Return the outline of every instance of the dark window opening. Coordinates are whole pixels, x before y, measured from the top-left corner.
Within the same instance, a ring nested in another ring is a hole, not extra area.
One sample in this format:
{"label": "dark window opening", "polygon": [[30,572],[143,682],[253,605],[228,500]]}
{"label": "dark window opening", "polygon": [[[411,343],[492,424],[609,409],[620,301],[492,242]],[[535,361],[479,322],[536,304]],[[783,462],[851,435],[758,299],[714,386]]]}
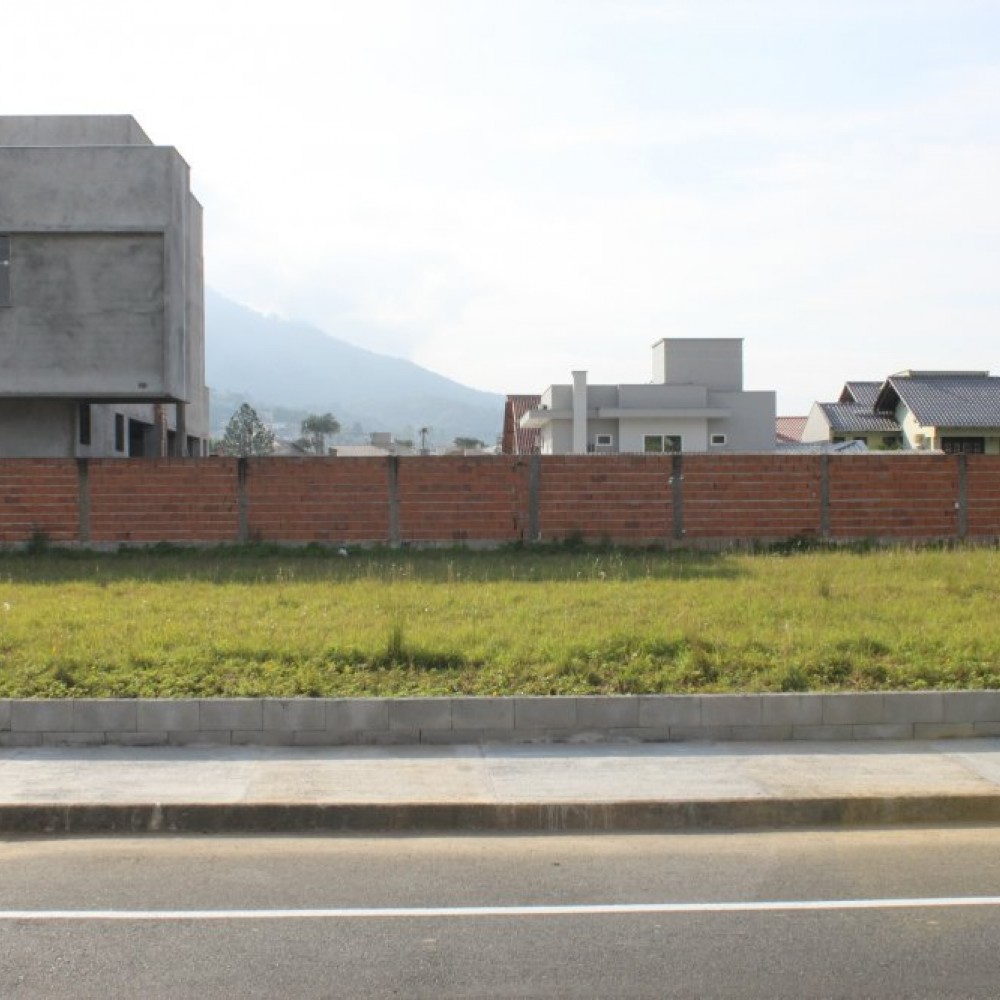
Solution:
{"label": "dark window opening", "polygon": [[91,407],[89,403],[80,403],[78,409],[78,440],[80,445],[89,446],[91,443],[92,427],[91,420]]}
{"label": "dark window opening", "polygon": [[941,444],[943,452],[950,454],[985,454],[985,437],[942,437]]}
{"label": "dark window opening", "polygon": [[125,418],[123,414],[115,413],[115,438],[114,445],[116,451],[121,452],[125,450]]}
{"label": "dark window opening", "polygon": [[156,452],[154,447],[155,433],[155,425],[136,420],[130,419],[128,430],[128,453],[130,457],[141,457],[154,456]]}
{"label": "dark window opening", "polygon": [[6,307],[11,305],[10,294],[10,237],[5,235],[0,235],[0,307]]}

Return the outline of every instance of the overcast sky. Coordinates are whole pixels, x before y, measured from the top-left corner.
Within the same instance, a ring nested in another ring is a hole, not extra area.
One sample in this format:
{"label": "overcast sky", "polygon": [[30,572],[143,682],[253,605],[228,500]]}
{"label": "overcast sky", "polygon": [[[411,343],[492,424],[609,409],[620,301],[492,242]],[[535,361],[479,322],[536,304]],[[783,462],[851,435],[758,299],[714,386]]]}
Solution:
{"label": "overcast sky", "polygon": [[746,387],[778,390],[779,413],[805,413],[812,399],[834,399],[846,379],[877,379],[904,367],[1000,369],[1000,2],[989,0],[202,0],[34,0],[5,6],[1,113],[132,113],[156,143],[176,146],[193,168],[193,189],[205,206],[206,278],[211,288],[260,310],[314,323],[335,336],[419,363],[470,385],[501,392],[533,392],[585,368],[594,382],[645,382],[651,375],[650,344],[662,336],[743,336]]}

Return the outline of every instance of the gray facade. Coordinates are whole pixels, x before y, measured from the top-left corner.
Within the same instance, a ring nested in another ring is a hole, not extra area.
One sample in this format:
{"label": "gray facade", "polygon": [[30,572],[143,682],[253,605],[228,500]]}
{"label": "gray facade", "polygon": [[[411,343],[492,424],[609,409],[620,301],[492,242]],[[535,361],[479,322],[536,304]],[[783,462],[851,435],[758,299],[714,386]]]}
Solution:
{"label": "gray facade", "polygon": [[748,391],[743,389],[742,338],[671,338],[653,344],[653,377],[651,383],[612,385],[588,384],[586,371],[573,372],[573,384],[549,386],[540,396],[540,403],[520,417],[520,427],[538,429],[541,454],[704,452],[770,452],[775,450],[776,394],[772,391]]}
{"label": "gray facade", "polygon": [[200,455],[208,451],[208,397],[204,373],[203,265],[201,208],[190,192],[188,166],[173,147],[154,146],[131,116],[0,116],[0,245],[4,278],[0,293],[0,456]]}

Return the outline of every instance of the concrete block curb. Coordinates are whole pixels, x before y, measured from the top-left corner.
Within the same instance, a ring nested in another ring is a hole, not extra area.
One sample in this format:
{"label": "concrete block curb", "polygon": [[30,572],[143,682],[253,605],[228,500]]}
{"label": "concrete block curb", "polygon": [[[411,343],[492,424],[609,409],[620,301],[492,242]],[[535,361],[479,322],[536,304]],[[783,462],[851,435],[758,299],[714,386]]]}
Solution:
{"label": "concrete block curb", "polygon": [[942,739],[1000,735],[1000,691],[931,692],[912,692],[598,696],[540,696],[408,698],[293,698],[0,700],[0,747],[102,744],[148,746],[224,745],[305,746],[599,742],[629,743],[721,740],[822,741]]}

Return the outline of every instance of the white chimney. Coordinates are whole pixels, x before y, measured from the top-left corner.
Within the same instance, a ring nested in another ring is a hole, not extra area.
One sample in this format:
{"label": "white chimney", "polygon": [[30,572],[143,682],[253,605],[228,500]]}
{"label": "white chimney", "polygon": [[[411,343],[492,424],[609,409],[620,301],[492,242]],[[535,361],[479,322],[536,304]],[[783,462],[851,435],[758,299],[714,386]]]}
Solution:
{"label": "white chimney", "polygon": [[574,454],[587,454],[587,371],[572,371],[573,380],[572,409],[573,414],[572,425],[572,450]]}

